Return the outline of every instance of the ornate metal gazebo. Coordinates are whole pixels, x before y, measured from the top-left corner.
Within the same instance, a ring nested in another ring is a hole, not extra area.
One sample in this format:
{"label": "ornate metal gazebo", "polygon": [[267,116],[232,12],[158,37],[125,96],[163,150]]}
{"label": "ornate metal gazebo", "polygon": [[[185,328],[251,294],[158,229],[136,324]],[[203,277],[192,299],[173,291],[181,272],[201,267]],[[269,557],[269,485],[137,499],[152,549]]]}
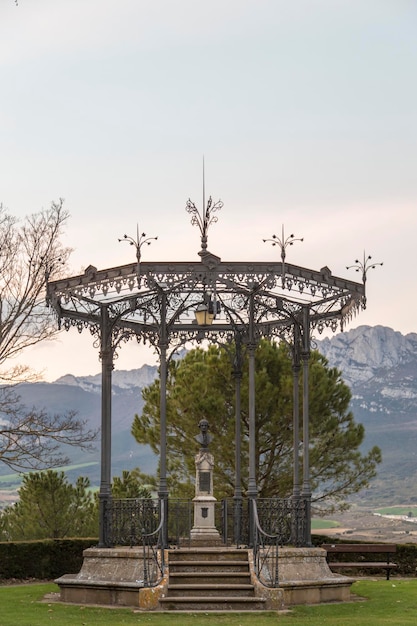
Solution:
{"label": "ornate metal gazebo", "polygon": [[[297,545],[310,545],[310,519],[309,416],[308,375],[311,332],[329,328],[334,332],[366,305],[365,288],[368,259],[353,266],[362,272],[362,283],[334,276],[327,266],[317,271],[286,263],[286,247],[296,241],[293,235],[287,238],[274,236],[266,241],[278,246],[282,256],[275,262],[242,262],[224,261],[207,250],[208,227],[217,220],[216,212],[222,207],[222,202],[213,203],[211,197],[201,213],[189,199],[186,206],[193,224],[198,226],[201,236],[200,260],[194,261],[153,262],[142,261],[142,248],[152,240],[138,232],[136,239],[125,235],[123,239],[136,248],[136,262],[103,270],[90,266],[80,275],[48,282],[48,301],[55,311],[62,328],[89,329],[99,345],[102,373],[101,478],[100,489],[100,546],[109,546],[106,517],[111,499],[111,470],[112,374],[115,351],[125,342],[131,339],[151,344],[159,354],[160,374],[160,456],[159,496],[161,516],[163,521],[162,544],[167,543],[166,514],[169,495],[167,485],[167,437],[166,392],[167,365],[170,356],[181,346],[197,341],[209,340],[236,346],[236,468],[235,500],[242,499],[240,480],[240,440],[239,347],[244,345],[248,355],[249,367],[249,481],[246,495],[249,501],[257,502],[255,422],[255,350],[260,337],[284,339],[291,347],[293,357],[294,387],[294,461],[293,502],[303,502],[302,536],[297,538]],[[300,416],[299,397],[299,378],[302,370],[302,407]],[[299,456],[300,441],[302,441],[302,472]],[[302,422],[302,437],[298,431]]]}

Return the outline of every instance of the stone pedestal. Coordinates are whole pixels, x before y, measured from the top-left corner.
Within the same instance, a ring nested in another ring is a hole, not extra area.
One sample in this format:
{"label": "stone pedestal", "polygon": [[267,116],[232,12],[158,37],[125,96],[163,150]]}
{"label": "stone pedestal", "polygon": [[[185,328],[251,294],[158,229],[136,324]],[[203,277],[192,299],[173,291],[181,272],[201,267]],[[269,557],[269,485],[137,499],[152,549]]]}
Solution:
{"label": "stone pedestal", "polygon": [[204,546],[217,545],[221,544],[220,534],[215,527],[215,505],[216,499],[213,495],[213,479],[214,457],[205,449],[201,449],[195,458],[196,472],[196,495],[193,500],[194,504],[194,524],[191,530],[191,544]]}
{"label": "stone pedestal", "polygon": [[164,592],[167,582],[166,576],[156,587],[144,587],[144,568],[152,569],[152,562],[145,563],[142,547],[133,548],[90,548],[83,551],[84,558],[82,568],[78,574],[67,574],[54,581],[60,588],[60,601],[64,602],[82,604],[94,604],[116,606],[132,606],[149,610],[157,608],[159,598]]}
{"label": "stone pedestal", "polygon": [[[266,605],[269,610],[296,605],[309,604],[316,604],[330,602],[346,602],[351,600],[350,588],[355,579],[336,574],[331,571],[326,560],[326,551],[320,548],[295,548],[283,547],[279,549],[278,560],[279,586],[275,589],[268,588],[258,580],[254,572],[253,555],[249,550],[249,558],[251,565],[252,579],[255,586],[255,595],[266,598]],[[261,574],[264,583],[268,585],[268,573],[266,569]]]}

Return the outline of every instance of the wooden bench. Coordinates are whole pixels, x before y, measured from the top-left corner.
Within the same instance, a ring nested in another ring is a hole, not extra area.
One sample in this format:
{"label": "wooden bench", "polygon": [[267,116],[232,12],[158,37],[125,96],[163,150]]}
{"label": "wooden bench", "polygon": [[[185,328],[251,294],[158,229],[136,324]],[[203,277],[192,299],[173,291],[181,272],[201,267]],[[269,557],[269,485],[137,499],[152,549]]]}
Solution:
{"label": "wooden bench", "polygon": [[[327,558],[328,564],[331,570],[356,568],[365,569],[386,569],[386,579],[390,580],[390,572],[398,567],[396,564],[390,561],[390,556],[396,553],[396,544],[341,544],[323,544],[321,547],[327,551],[327,557],[332,554],[339,555],[349,554],[356,555],[361,555],[364,560],[364,555],[375,554],[386,555],[386,561],[374,561],[356,560],[355,562],[347,561],[337,561]],[[358,558],[357,556],[352,558]]]}

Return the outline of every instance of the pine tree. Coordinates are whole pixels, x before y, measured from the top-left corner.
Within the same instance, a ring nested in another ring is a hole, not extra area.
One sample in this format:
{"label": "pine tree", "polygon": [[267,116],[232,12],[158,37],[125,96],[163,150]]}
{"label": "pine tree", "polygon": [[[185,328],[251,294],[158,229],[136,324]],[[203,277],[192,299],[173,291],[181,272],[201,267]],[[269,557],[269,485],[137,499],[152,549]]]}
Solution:
{"label": "pine tree", "polygon": [[[213,438],[211,450],[215,457],[214,485],[216,498],[233,495],[234,484],[235,424],[235,385],[229,353],[221,347],[212,344],[207,350],[198,348],[187,353],[184,359],[170,363],[167,384],[168,464],[170,494],[193,497],[194,456],[198,448],[195,437],[200,419],[207,418]],[[363,488],[375,474],[381,455],[379,448],[374,447],[365,454],[360,451],[365,435],[364,426],[356,423],[349,407],[351,395],[337,368],[330,368],[326,359],[315,350],[310,356],[309,377],[310,411],[310,457],[313,500],[331,506],[342,506],[348,497]],[[293,469],[293,377],[292,362],[285,345],[262,340],[256,350],[256,452],[257,482],[260,497],[286,497],[292,493]],[[141,416],[135,416],[131,432],[139,443],[150,445],[155,453],[159,455],[159,381],[157,380],[143,391],[144,406]],[[248,367],[245,361],[241,387],[242,423],[241,463],[245,490],[247,479],[248,455]],[[300,384],[300,407],[302,401]]]}
{"label": "pine tree", "polygon": [[21,540],[91,536],[96,537],[98,533],[98,508],[94,497],[89,488],[90,484],[88,478],[82,477],[78,478],[75,485],[71,485],[63,472],[57,472],[53,470],[49,470],[42,472],[31,472],[23,476],[22,485],[19,490],[19,502],[5,508],[0,517],[0,535],[3,540]]}

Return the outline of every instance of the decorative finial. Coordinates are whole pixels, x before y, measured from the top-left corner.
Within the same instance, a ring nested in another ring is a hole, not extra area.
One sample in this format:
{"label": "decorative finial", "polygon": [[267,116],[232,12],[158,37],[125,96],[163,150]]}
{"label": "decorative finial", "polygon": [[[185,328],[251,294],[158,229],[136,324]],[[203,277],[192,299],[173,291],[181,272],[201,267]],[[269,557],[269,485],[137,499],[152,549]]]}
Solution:
{"label": "decorative finial", "polygon": [[263,239],[263,242],[271,242],[273,246],[279,246],[281,250],[282,272],[282,285],[284,288],[285,274],[286,247],[291,246],[297,241],[303,242],[304,238],[295,238],[295,234],[292,234],[286,238],[284,232],[284,225],[282,225],[282,233],[280,238],[274,234],[271,239]]}
{"label": "decorative finial", "polygon": [[206,207],[205,200],[205,181],[204,158],[203,156],[203,209],[201,214],[193,202],[189,198],[186,204],[186,211],[192,215],[191,222],[192,225],[197,225],[200,230],[201,236],[201,247],[202,251],[207,250],[207,240],[208,238],[207,234],[210,224],[218,222],[218,216],[212,215],[223,207],[223,202],[220,200],[214,203],[211,196],[209,198]]}
{"label": "decorative finial", "polygon": [[378,266],[382,266],[384,262],[376,262],[378,263],[371,262],[372,257],[369,254],[367,257],[364,250],[363,257],[363,261],[356,259],[354,264],[350,266],[346,266],[346,269],[354,268],[356,272],[362,272],[362,280],[365,285],[367,278],[367,273],[369,269],[373,269]]}
{"label": "decorative finial", "polygon": [[127,241],[130,245],[134,246],[136,250],[137,268],[137,274],[139,278],[140,272],[141,251],[142,245],[150,245],[153,240],[157,240],[159,237],[147,237],[145,232],[139,234],[139,228],[137,224],[137,230],[136,239],[125,234],[124,234],[123,238],[117,240],[121,242]]}

